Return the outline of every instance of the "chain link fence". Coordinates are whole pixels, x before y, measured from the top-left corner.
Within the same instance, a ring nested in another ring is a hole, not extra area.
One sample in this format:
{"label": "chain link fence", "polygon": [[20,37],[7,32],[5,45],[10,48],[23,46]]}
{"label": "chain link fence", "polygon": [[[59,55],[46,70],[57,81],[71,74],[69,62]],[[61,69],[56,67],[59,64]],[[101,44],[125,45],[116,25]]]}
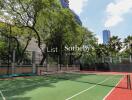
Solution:
{"label": "chain link fence", "polygon": [[44,59],[44,55],[40,52],[32,51],[27,51],[19,58],[21,59],[16,59],[18,58],[15,51],[14,51],[12,55],[12,58],[7,60],[9,60],[9,62],[3,63],[3,60],[0,61],[0,75],[13,74],[36,74],[40,75],[40,71],[47,72],[65,71],[67,71],[80,70],[79,63],[78,65],[75,63],[70,64],[69,61],[69,56],[63,56],[57,55],[47,54],[45,58]]}

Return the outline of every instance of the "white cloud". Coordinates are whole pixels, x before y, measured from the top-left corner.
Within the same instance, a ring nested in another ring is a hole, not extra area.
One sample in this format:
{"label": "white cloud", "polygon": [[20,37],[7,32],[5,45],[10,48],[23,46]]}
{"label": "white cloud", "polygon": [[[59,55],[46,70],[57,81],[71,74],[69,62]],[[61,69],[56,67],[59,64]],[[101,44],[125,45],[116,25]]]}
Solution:
{"label": "white cloud", "polygon": [[76,13],[80,15],[83,10],[83,9],[86,5],[88,1],[89,0],[69,0],[69,5],[72,10]]}
{"label": "white cloud", "polygon": [[115,2],[111,3],[108,5],[106,10],[107,14],[107,18],[105,22],[105,27],[112,27],[117,25],[121,22],[124,21],[123,15],[131,12],[132,8],[132,0],[115,0]]}
{"label": "white cloud", "polygon": [[98,38],[98,43],[101,44],[103,43],[102,37],[98,35],[96,35],[97,40]]}

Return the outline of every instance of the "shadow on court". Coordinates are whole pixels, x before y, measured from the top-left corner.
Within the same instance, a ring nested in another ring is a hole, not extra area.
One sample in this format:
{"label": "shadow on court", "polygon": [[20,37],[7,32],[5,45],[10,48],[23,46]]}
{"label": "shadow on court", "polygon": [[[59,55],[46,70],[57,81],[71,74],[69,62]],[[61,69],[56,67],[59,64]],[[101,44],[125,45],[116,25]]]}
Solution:
{"label": "shadow on court", "polygon": [[[85,76],[90,78],[92,79],[92,77],[96,77],[92,80],[99,79],[97,80],[100,81],[98,76],[95,74],[88,74],[90,75],[86,74],[55,74],[53,75],[39,76],[35,76],[28,78],[17,78],[6,80],[1,80],[0,83],[0,91],[1,89],[3,93],[6,98],[9,98],[9,100],[31,100],[31,98],[29,97],[20,97],[20,96],[25,94],[25,93],[41,87],[48,87],[53,88],[56,86],[53,84],[61,81],[69,80],[77,82],[90,84],[103,86],[110,87],[115,87],[115,85],[107,84],[104,83],[98,84],[98,82],[93,82],[87,79],[87,81],[77,80],[79,79],[83,79],[81,78]],[[126,87],[116,87],[118,88],[127,89]],[[104,78],[109,77],[104,75],[103,74]]]}
{"label": "shadow on court", "polygon": [[[53,88],[56,87],[52,84],[55,83],[66,80],[77,80],[75,79],[80,78],[87,75],[83,75],[69,74],[57,74],[55,75],[39,76],[35,76],[28,78],[15,78],[7,80],[1,80],[0,83],[0,89],[3,93],[6,98],[9,98],[9,100],[28,100],[32,99],[30,97],[28,98],[22,97],[18,97],[20,95],[24,95],[26,92],[31,91],[38,88],[43,87],[49,87]],[[15,97],[16,95],[17,97]]]}

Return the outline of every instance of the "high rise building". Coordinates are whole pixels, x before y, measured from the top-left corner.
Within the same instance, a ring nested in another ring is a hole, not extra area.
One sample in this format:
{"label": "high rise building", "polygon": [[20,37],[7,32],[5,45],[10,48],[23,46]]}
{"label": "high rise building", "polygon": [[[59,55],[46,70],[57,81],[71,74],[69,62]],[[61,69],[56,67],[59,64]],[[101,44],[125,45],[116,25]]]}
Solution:
{"label": "high rise building", "polygon": [[60,0],[61,4],[64,8],[69,8],[69,0]]}
{"label": "high rise building", "polygon": [[111,33],[110,30],[103,30],[103,44],[108,44],[108,43],[110,40]]}
{"label": "high rise building", "polygon": [[70,9],[73,14],[74,14],[75,18],[78,23],[78,24],[82,25],[82,23],[78,15],[73,11],[69,8],[69,0],[60,0],[61,4],[63,8],[66,8]]}

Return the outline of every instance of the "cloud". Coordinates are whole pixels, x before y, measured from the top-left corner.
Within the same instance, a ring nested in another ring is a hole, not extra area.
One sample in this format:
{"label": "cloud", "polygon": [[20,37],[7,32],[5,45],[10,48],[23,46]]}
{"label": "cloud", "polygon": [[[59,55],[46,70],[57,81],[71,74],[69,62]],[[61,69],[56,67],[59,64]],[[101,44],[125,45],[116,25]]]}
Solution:
{"label": "cloud", "polygon": [[69,0],[69,5],[72,10],[76,13],[80,15],[83,10],[83,9],[86,5],[88,1],[89,0]]}
{"label": "cloud", "polygon": [[98,38],[98,43],[101,44],[103,43],[102,37],[98,35],[96,35],[97,40]]}
{"label": "cloud", "polygon": [[107,18],[105,22],[105,27],[113,27],[119,24],[119,23],[124,21],[123,15],[130,13],[132,9],[132,0],[115,0],[115,1],[109,4],[108,5],[106,10],[107,14]]}

